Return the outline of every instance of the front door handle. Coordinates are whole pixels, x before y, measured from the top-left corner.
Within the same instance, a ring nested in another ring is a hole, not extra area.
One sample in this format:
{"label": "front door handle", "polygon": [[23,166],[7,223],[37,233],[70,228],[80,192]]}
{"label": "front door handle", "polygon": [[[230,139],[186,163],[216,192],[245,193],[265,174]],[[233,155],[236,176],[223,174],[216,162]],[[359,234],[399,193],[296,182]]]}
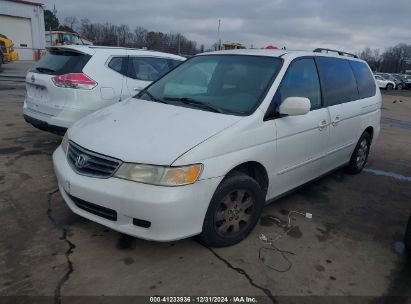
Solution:
{"label": "front door handle", "polygon": [[322,122],[321,120],[318,127],[320,131],[325,129],[327,126],[327,122],[326,120],[322,120]]}
{"label": "front door handle", "polygon": [[341,119],[339,115],[337,115],[333,121],[332,124],[335,128],[337,126]]}
{"label": "front door handle", "polygon": [[135,91],[140,91],[144,88],[136,87],[132,89]]}

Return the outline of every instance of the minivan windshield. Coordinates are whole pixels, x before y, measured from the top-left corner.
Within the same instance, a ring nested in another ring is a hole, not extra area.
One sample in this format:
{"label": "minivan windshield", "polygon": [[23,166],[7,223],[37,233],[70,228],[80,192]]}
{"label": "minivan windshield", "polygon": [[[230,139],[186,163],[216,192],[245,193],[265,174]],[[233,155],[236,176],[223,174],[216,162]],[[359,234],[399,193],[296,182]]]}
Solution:
{"label": "minivan windshield", "polygon": [[243,55],[206,55],[192,58],[182,64],[141,92],[136,97],[142,99],[195,108],[203,110],[236,115],[249,115],[256,109],[264,97],[281,66],[282,60],[275,57]]}

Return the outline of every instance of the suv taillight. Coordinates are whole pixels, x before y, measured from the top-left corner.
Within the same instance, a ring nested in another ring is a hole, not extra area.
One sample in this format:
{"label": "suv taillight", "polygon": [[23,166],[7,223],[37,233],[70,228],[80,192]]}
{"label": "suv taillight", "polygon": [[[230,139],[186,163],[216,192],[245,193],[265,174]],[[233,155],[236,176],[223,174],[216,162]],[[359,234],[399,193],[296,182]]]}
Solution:
{"label": "suv taillight", "polygon": [[96,82],[86,75],[82,73],[68,73],[70,74],[66,74],[57,76],[51,78],[54,84],[59,87],[77,89],[83,89],[90,90],[94,88],[97,84]]}

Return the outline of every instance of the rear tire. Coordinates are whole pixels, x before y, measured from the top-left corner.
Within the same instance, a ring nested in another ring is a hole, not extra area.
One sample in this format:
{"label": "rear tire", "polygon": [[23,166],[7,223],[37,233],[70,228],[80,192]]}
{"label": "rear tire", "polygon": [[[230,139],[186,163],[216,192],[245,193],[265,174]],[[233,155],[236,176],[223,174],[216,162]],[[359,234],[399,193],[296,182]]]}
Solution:
{"label": "rear tire", "polygon": [[357,174],[361,172],[367,162],[371,143],[371,138],[368,132],[364,132],[360,138],[354,150],[350,159],[350,161],[346,168],[346,171],[351,174]]}
{"label": "rear tire", "polygon": [[265,202],[264,193],[257,181],[245,174],[237,172],[226,177],[218,187],[214,194],[207,211],[203,225],[202,232],[200,238],[206,245],[214,247],[223,247],[233,245],[243,240],[250,233],[257,223],[262,211]]}
{"label": "rear tire", "polygon": [[394,88],[392,84],[387,84],[386,86],[386,90],[389,91],[393,89]]}
{"label": "rear tire", "polygon": [[397,89],[398,90],[402,90],[403,89],[403,85],[402,84],[398,84]]}

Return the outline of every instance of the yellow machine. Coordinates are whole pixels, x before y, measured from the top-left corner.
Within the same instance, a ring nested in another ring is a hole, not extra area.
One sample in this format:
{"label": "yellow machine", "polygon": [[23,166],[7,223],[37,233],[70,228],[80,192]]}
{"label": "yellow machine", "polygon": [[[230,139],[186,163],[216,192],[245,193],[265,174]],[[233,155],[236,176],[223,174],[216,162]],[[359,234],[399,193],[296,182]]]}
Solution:
{"label": "yellow machine", "polygon": [[46,41],[46,46],[50,46],[71,45],[93,45],[93,42],[83,37],[82,37],[76,33],[67,32],[63,31],[50,31],[45,33]]}
{"label": "yellow machine", "polygon": [[222,45],[222,49],[224,50],[241,49],[246,49],[246,48],[243,44],[239,43],[225,43]]}
{"label": "yellow machine", "polygon": [[1,48],[0,57],[1,63],[6,63],[19,60],[19,55],[17,51],[15,51],[13,47],[14,45],[12,41],[4,35],[0,34],[0,50]]}

